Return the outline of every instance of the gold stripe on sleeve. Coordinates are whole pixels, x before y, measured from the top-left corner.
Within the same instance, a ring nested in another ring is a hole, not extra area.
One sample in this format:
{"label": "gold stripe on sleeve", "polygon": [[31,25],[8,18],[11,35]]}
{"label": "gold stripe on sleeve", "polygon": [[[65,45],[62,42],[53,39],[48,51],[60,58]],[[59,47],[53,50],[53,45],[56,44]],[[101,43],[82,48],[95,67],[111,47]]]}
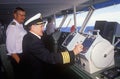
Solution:
{"label": "gold stripe on sleeve", "polygon": [[66,51],[64,52],[62,52],[63,62],[63,64],[69,63],[70,61],[70,56],[68,52]]}

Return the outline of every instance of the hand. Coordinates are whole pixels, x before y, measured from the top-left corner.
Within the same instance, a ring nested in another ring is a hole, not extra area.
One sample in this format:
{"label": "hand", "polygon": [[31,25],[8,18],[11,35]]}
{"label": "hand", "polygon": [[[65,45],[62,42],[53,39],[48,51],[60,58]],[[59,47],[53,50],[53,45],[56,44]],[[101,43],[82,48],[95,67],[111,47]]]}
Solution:
{"label": "hand", "polygon": [[15,60],[18,64],[20,61],[20,59],[18,55],[16,54],[14,54],[10,55],[14,58],[12,59],[16,59]]}
{"label": "hand", "polygon": [[80,53],[82,50],[83,52],[83,45],[81,44],[77,44],[73,50],[74,54],[76,55]]}

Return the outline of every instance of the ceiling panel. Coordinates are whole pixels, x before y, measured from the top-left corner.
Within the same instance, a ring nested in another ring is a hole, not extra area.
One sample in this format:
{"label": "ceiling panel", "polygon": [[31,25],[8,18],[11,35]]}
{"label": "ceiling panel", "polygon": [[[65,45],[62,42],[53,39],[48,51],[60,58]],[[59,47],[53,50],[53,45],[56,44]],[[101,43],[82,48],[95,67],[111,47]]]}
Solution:
{"label": "ceiling panel", "polygon": [[[27,13],[27,18],[28,18],[34,15],[39,12],[42,13],[43,17],[47,17],[47,16],[61,12],[62,10],[74,8],[73,7],[75,4],[77,7],[77,8],[81,9],[90,5],[91,4],[102,1],[106,1],[104,0],[0,0],[0,21],[1,19],[8,20],[8,18],[12,18],[12,14],[13,10],[17,7],[21,7],[25,9]],[[3,17],[4,15],[4,19]]]}

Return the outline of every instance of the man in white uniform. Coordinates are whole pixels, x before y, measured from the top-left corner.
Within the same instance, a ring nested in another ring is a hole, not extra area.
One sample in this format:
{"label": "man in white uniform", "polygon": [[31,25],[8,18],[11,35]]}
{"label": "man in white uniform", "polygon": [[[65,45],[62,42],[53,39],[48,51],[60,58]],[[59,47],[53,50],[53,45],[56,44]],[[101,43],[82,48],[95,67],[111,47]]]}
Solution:
{"label": "man in white uniform", "polygon": [[17,7],[14,11],[13,13],[14,17],[13,21],[8,25],[6,32],[6,37],[7,35],[6,41],[6,45],[8,53],[8,54],[10,57],[11,63],[12,63],[14,68],[15,74],[15,76],[17,76],[19,75],[15,73],[19,72],[18,70],[19,70],[20,54],[22,53],[22,43],[23,37],[27,32],[24,30],[22,22],[23,23],[25,19],[25,14],[26,14],[25,10],[19,7]]}

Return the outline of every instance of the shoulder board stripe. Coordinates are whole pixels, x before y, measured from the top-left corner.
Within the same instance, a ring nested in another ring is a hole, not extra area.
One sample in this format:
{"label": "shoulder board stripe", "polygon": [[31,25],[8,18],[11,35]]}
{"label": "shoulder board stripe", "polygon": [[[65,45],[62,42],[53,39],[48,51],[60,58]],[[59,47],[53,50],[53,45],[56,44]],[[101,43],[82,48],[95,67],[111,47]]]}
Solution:
{"label": "shoulder board stripe", "polygon": [[15,22],[11,22],[11,25],[16,25],[16,23]]}

